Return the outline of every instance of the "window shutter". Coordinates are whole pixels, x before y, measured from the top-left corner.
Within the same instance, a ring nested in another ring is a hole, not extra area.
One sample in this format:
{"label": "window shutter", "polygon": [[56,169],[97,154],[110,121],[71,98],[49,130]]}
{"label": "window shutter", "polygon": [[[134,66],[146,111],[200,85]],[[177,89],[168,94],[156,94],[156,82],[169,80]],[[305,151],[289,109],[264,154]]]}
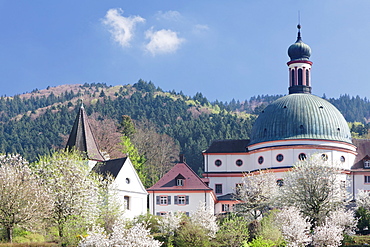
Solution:
{"label": "window shutter", "polygon": [[156,196],[156,203],[157,205],[160,204],[160,196]]}
{"label": "window shutter", "polygon": [[189,204],[189,196],[186,196],[186,204]]}
{"label": "window shutter", "polygon": [[178,204],[178,197],[176,196],[174,196],[174,204]]}
{"label": "window shutter", "polygon": [[168,205],[171,205],[171,196],[168,196]]}

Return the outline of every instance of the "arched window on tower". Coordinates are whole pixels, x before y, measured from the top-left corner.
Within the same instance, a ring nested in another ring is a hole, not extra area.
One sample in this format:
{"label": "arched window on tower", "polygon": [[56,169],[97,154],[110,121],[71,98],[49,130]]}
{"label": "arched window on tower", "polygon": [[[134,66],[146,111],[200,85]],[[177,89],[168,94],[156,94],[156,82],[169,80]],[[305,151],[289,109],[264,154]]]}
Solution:
{"label": "arched window on tower", "polygon": [[292,86],[295,85],[295,71],[293,68],[291,71],[291,84]]}
{"label": "arched window on tower", "polygon": [[298,69],[298,85],[302,85],[303,75],[303,71],[300,67],[300,69]]}
{"label": "arched window on tower", "polygon": [[306,69],[306,85],[309,86],[310,86],[309,82],[310,84],[309,75],[309,71],[310,70]]}

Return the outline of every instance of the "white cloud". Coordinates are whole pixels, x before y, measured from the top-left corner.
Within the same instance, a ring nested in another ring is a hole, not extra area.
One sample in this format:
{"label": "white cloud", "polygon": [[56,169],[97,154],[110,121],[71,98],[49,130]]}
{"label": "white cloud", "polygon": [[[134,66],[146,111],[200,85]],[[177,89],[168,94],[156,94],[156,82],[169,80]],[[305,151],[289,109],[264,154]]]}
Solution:
{"label": "white cloud", "polygon": [[177,11],[173,11],[171,10],[166,12],[158,11],[156,15],[157,19],[158,20],[163,19],[171,21],[179,21],[182,17],[182,15]]}
{"label": "white cloud", "polygon": [[194,27],[195,31],[198,32],[208,31],[209,29],[208,25],[196,24]]}
{"label": "white cloud", "polygon": [[103,23],[108,26],[109,26],[109,30],[111,33],[115,41],[119,43],[122,47],[128,47],[130,46],[130,42],[133,37],[134,33],[134,29],[136,24],[141,22],[145,22],[145,19],[139,16],[132,16],[126,17],[122,16],[124,10],[120,9],[111,9],[107,11],[107,12],[104,19],[103,18]]}
{"label": "white cloud", "polygon": [[162,30],[157,31],[153,31],[153,27],[152,29],[146,31],[146,38],[151,40],[150,41],[146,46],[146,50],[150,52],[153,56],[157,54],[166,53],[171,53],[176,51],[185,40],[181,38],[179,38],[176,32],[169,30],[162,29]]}

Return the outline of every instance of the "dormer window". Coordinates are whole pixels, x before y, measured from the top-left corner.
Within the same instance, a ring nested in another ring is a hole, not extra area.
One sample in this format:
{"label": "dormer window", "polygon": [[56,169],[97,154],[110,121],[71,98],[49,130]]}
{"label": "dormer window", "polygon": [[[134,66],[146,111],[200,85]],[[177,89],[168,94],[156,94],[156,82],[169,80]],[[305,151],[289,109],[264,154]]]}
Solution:
{"label": "dormer window", "polygon": [[177,186],[183,186],[184,184],[184,179],[178,179],[176,180]]}
{"label": "dormer window", "polygon": [[185,181],[185,177],[183,175],[179,174],[178,174],[175,179],[176,185],[177,186],[184,186]]}
{"label": "dormer window", "polygon": [[370,160],[364,160],[364,168],[370,168]]}

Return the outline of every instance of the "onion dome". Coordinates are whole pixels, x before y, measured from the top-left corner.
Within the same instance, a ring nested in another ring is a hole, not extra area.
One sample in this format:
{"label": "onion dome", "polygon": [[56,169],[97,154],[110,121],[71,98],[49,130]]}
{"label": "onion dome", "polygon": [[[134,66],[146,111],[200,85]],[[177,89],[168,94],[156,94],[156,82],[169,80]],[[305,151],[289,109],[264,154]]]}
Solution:
{"label": "onion dome", "polygon": [[250,144],[254,144],[264,142],[280,140],[309,139],[337,141],[349,143],[352,143],[350,131],[346,121],[337,108],[327,101],[311,94],[299,93],[294,93],[280,98],[266,107],[256,120],[253,127]]}
{"label": "onion dome", "polygon": [[309,60],[309,59],[311,55],[311,48],[306,44],[302,41],[300,31],[301,26],[299,25],[297,26],[298,30],[298,34],[297,41],[288,48],[288,54],[291,60],[291,61],[300,60]]}

